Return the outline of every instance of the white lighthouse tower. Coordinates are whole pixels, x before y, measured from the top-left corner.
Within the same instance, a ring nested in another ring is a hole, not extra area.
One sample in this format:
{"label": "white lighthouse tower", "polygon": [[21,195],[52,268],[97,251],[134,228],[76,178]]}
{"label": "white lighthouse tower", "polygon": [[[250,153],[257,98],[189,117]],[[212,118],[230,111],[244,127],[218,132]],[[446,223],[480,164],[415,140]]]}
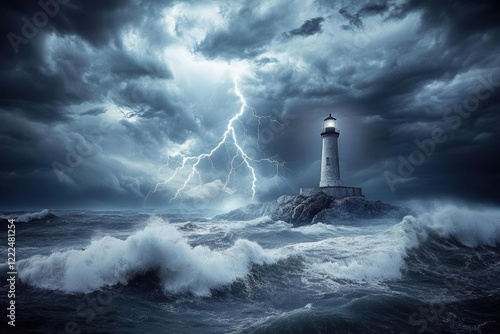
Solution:
{"label": "white lighthouse tower", "polygon": [[340,186],[340,175],[338,151],[338,143],[339,133],[336,127],[336,120],[330,113],[329,116],[324,119],[324,126],[321,133],[322,141],[322,155],[321,160],[320,187],[329,187]]}
{"label": "white lighthouse tower", "polygon": [[340,177],[338,139],[340,134],[336,126],[336,120],[330,113],[327,118],[324,119],[323,128],[321,132],[322,142],[322,147],[321,166],[319,187],[309,188],[300,188],[300,194],[306,196],[310,196],[318,192],[322,192],[330,196],[338,198],[356,196],[363,196],[361,188],[355,187],[340,186]]}

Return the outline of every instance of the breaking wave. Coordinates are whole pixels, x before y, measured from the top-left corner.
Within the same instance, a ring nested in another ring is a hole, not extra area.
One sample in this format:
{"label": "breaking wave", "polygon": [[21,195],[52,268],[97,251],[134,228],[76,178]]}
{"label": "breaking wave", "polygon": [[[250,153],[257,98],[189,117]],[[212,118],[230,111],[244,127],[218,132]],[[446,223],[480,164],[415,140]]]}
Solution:
{"label": "breaking wave", "polygon": [[213,250],[205,246],[192,247],[177,229],[158,217],[152,217],[150,223],[143,229],[123,240],[108,236],[95,240],[85,249],[54,253],[49,256],[35,256],[18,262],[18,270],[21,281],[37,287],[73,293],[80,292],[86,293],[119,283],[125,284],[135,276],[153,270],[157,272],[164,290],[168,293],[184,293],[189,292],[199,296],[210,295],[210,289],[229,284],[239,278],[243,278],[249,271],[253,264],[271,263],[277,261],[278,257],[260,247],[257,243],[242,239],[236,241],[234,245],[224,250]]}
{"label": "breaking wave", "polygon": [[418,219],[413,218],[412,222],[416,231],[424,238],[429,234],[435,234],[444,238],[453,238],[465,246],[474,248],[480,246],[490,246],[495,247],[500,241],[500,210],[496,209],[478,209],[460,208],[453,205],[446,205],[430,213],[425,213],[419,216]]}
{"label": "breaking wave", "polygon": [[39,220],[47,218],[55,217],[55,215],[51,214],[48,209],[47,209],[42,210],[42,211],[34,213],[27,213],[20,216],[15,220],[18,222],[22,222],[26,223],[35,220]]}
{"label": "breaking wave", "polygon": [[[295,252],[306,254],[306,280],[312,284],[316,282],[338,285],[338,280],[346,280],[368,282],[377,282],[402,278],[402,270],[406,263],[409,251],[420,247],[427,241],[437,237],[456,240],[464,246],[471,248],[482,246],[495,247],[500,241],[500,210],[474,210],[448,205],[430,213],[426,213],[417,217],[407,216],[399,223],[387,229],[371,234],[356,235],[352,233],[342,236],[338,236],[315,242],[301,243],[290,246]],[[316,226],[313,231],[324,228],[326,233],[333,228],[325,226]],[[305,233],[311,233],[311,228]]]}

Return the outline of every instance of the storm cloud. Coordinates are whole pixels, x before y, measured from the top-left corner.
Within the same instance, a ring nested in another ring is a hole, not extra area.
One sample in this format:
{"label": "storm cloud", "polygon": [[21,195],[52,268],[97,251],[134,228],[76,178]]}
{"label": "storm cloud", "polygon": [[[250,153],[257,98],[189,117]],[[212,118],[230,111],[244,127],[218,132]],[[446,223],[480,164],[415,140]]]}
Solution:
{"label": "storm cloud", "polygon": [[321,25],[324,20],[325,19],[321,17],[317,17],[305,21],[299,28],[293,29],[288,32],[290,35],[307,36],[313,35],[321,31]]}
{"label": "storm cloud", "polygon": [[[490,1],[425,1],[401,0],[379,1],[238,1],[227,3],[204,1],[60,1],[47,0],[26,2],[8,1],[0,3],[0,30],[3,44],[0,59],[0,106],[1,202],[4,209],[30,208],[87,207],[103,208],[147,206],[201,208],[216,204],[229,206],[246,202],[252,197],[252,176],[241,155],[233,159],[236,145],[229,141],[208,160],[200,161],[196,175],[182,188],[191,170],[180,168],[183,157],[209,153],[221,139],[232,117],[240,111],[242,94],[248,106],[233,127],[238,140],[250,158],[257,178],[254,201],[267,200],[282,194],[296,194],[300,186],[316,186],[319,181],[320,130],[324,117],[331,113],[338,119],[342,183],[363,188],[367,197],[394,200],[433,197],[457,198],[499,203],[500,199],[496,186],[500,180],[500,56],[499,5]],[[171,201],[181,187],[178,199]]]}

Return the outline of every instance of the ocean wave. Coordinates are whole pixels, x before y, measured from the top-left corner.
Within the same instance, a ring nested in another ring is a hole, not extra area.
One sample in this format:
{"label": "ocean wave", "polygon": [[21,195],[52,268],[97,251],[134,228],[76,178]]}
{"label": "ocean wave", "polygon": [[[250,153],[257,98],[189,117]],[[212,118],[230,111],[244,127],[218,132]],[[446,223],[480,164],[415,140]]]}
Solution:
{"label": "ocean wave", "polygon": [[[389,280],[402,279],[402,273],[409,251],[421,247],[426,241],[435,236],[447,239],[454,239],[464,246],[469,247],[488,246],[495,247],[500,241],[500,211],[492,209],[488,210],[475,210],[449,205],[421,215],[417,217],[407,215],[400,223],[375,233],[359,235],[351,233],[338,235],[314,242],[300,243],[290,246],[294,251],[305,255],[306,267],[304,280],[310,284],[326,284],[338,286],[340,280],[374,283]],[[332,228],[325,225],[320,225],[303,232],[319,234],[321,230],[331,236]]]}
{"label": "ocean wave", "polygon": [[[339,280],[345,280],[374,283],[387,280],[393,280],[402,278],[401,270],[407,255],[407,250],[418,245],[417,236],[404,228],[410,217],[405,217],[402,223],[386,230],[368,235],[358,235],[338,236],[311,243],[295,245],[294,249],[302,249],[311,256],[306,257],[307,268],[305,280],[311,284],[339,285]],[[319,252],[318,256],[314,255]]]}
{"label": "ocean wave", "polygon": [[16,219],[16,222],[22,222],[26,223],[35,220],[41,220],[43,219],[57,217],[51,213],[50,213],[48,209],[43,209],[42,211],[33,213],[27,213],[20,216]]}
{"label": "ocean wave", "polygon": [[466,247],[490,246],[495,247],[500,241],[500,210],[496,209],[472,209],[464,207],[458,207],[454,205],[445,205],[429,213],[425,213],[416,218],[412,217],[410,221],[422,238],[427,238],[427,233],[435,234],[444,238],[454,238]]}
{"label": "ocean wave", "polygon": [[252,228],[259,226],[263,226],[271,224],[278,224],[275,222],[268,216],[263,216],[261,217],[246,221],[219,222],[213,224],[213,228],[219,229],[227,233],[235,231],[247,229]]}
{"label": "ocean wave", "polygon": [[271,251],[267,251],[254,242],[239,238],[231,247],[221,250],[213,250],[205,246],[191,247],[178,229],[157,217],[152,217],[146,227],[123,240],[108,236],[95,240],[85,249],[54,253],[49,256],[35,256],[18,262],[19,279],[25,283],[42,288],[72,293],[81,292],[87,293],[108,286],[124,284],[137,275],[152,271],[157,271],[164,291],[170,294],[185,293],[189,292],[198,296],[210,295],[210,290],[233,282],[247,275],[253,264],[273,263],[279,260],[279,256]]}

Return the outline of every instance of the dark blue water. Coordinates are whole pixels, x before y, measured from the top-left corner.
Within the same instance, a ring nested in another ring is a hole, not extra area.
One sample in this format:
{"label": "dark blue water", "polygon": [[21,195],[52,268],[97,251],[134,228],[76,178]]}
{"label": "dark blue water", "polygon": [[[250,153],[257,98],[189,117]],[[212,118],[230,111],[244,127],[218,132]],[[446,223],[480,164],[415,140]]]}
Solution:
{"label": "dark blue water", "polygon": [[[4,213],[2,218],[17,218],[16,250],[18,277],[16,289],[16,329],[7,325],[6,311],[2,311],[1,332],[26,333],[430,333],[500,333],[500,211],[493,209],[476,210],[453,206],[442,206],[432,211],[398,220],[364,220],[319,224],[295,228],[285,222],[263,218],[248,222],[228,222],[212,221],[196,215],[131,211],[102,212],[80,211],[59,211],[43,212],[36,217],[19,213]],[[7,286],[2,286],[2,310],[6,305]],[[1,266],[1,280],[6,283],[7,266]],[[5,221],[0,240],[7,245]],[[6,260],[7,250],[2,244],[2,263]]]}

